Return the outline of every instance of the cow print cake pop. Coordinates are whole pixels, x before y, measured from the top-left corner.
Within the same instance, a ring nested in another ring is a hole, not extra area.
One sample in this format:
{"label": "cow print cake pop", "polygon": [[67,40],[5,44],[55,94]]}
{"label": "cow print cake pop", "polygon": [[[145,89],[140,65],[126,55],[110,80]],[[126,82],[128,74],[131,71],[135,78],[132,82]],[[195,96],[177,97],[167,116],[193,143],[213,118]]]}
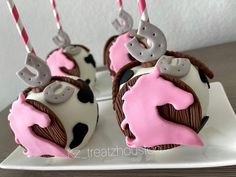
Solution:
{"label": "cow print cake pop", "polygon": [[126,144],[131,147],[142,147],[154,150],[163,150],[173,148],[180,145],[203,146],[204,142],[200,138],[197,133],[203,128],[209,118],[207,114],[209,99],[209,86],[208,78],[213,78],[213,73],[205,65],[195,58],[178,52],[168,52],[164,46],[166,43],[163,37],[151,37],[158,29],[148,22],[141,22],[139,28],[139,34],[142,35],[140,32],[145,29],[148,33],[143,33],[151,46],[144,47],[138,40],[134,38],[126,44],[128,50],[138,61],[128,64],[121,68],[117,74],[113,83],[113,103],[119,125],[125,136]]}
{"label": "cow print cake pop", "polygon": [[47,64],[51,70],[52,76],[64,76],[74,78],[74,77],[78,77],[83,80],[93,88],[95,84],[96,78],[95,79],[96,69],[96,63],[93,57],[88,48],[82,45],[72,45],[68,36],[65,32],[61,31],[60,31],[56,37],[52,39],[59,47],[51,52],[48,56],[46,60]]}
{"label": "cow print cake pop", "polygon": [[15,141],[25,149],[23,153],[29,157],[49,156],[60,157],[73,157],[72,153],[75,151],[80,150],[89,142],[95,130],[98,119],[98,107],[92,91],[86,82],[80,79],[75,80],[67,77],[59,76],[51,77],[50,71],[46,64],[39,58],[32,54],[29,54],[26,61],[27,65],[31,66],[36,72],[36,74],[34,74],[26,68],[25,68],[17,73],[18,76],[29,85],[37,87],[31,87],[20,93],[18,98],[12,105],[8,119],[12,130],[15,136]]}
{"label": "cow print cake pop", "polygon": [[132,37],[132,33],[131,35],[133,24],[133,20],[130,14],[122,9],[120,11],[118,19],[115,20],[112,24],[117,31],[118,31],[119,35],[115,35],[108,39],[108,40],[105,45],[104,50],[104,63],[110,71],[110,75],[111,75],[113,79],[114,77],[119,70],[121,68],[125,65],[133,61],[134,59],[128,52],[124,44],[126,44]]}

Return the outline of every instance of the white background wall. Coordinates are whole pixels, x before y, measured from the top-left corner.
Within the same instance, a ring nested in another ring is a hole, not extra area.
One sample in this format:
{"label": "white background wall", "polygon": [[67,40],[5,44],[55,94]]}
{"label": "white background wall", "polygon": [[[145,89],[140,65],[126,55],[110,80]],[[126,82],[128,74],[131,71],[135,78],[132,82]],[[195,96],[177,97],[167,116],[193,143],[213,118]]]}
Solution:
{"label": "white background wall", "polygon": [[[184,50],[202,47],[232,41],[236,41],[236,0],[147,0],[151,21],[162,29],[166,35],[168,43],[168,48],[172,50]],[[60,11],[61,19],[64,28],[72,38],[72,42],[86,44],[91,50],[100,66],[102,63],[102,53],[104,44],[108,37],[116,33],[110,23],[118,15],[116,0],[57,0],[58,10]],[[25,59],[26,53],[15,27],[14,23],[8,11],[5,0],[0,0],[0,79],[1,83],[0,92],[0,110],[6,106],[15,98],[22,89],[26,87],[21,81],[16,78],[15,74],[23,65]],[[55,47],[50,38],[56,34],[55,23],[48,0],[15,0],[18,7],[24,23],[30,36],[32,43],[35,48],[38,55],[43,58],[47,55],[49,51]],[[136,0],[125,0],[125,9],[129,11],[133,16],[135,20],[135,26],[137,26],[139,18],[137,9]]]}

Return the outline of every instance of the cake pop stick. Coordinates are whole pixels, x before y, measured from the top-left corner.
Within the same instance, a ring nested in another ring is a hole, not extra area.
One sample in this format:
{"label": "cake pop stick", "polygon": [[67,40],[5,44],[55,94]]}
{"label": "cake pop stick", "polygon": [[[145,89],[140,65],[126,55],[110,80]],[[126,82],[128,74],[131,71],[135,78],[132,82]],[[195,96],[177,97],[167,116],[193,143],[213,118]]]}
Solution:
{"label": "cake pop stick", "polygon": [[118,7],[119,5],[121,9],[123,6],[123,1],[121,0],[117,0],[118,3]]}
{"label": "cake pop stick", "polygon": [[56,7],[56,3],[55,0],[50,0],[50,1],[52,8],[54,17],[56,21],[56,25],[59,32],[60,31],[62,30],[62,26],[60,21],[60,17]]}
{"label": "cake pop stick", "polygon": [[7,0],[7,4],[10,12],[12,16],[15,21],[16,27],[18,31],[18,32],[22,39],[24,43],[27,53],[34,53],[35,55],[35,51],[33,47],[32,46],[30,41],[26,30],[23,24],[22,23],[21,19],[16,6],[13,0]]}
{"label": "cake pop stick", "polygon": [[121,34],[122,33],[124,33],[131,30],[133,26],[133,20],[131,15],[123,9],[123,1],[121,0],[117,0],[118,5],[119,9],[119,17],[112,22],[112,24],[117,31]]}
{"label": "cake pop stick", "polygon": [[58,30],[58,35],[54,37],[53,38],[54,43],[60,47],[65,47],[69,45],[70,45],[71,42],[69,37],[67,33],[64,31],[63,30],[62,25],[60,21],[60,18],[59,13],[56,7],[56,1],[54,0],[50,0],[51,5],[54,17],[56,22],[56,26]]}
{"label": "cake pop stick", "polygon": [[146,0],[137,0],[138,2],[139,11],[141,16],[141,20],[145,21],[149,21],[149,18],[147,9],[146,4]]}
{"label": "cake pop stick", "polygon": [[120,10],[121,9],[123,8],[123,1],[121,0],[117,0],[117,2]]}
{"label": "cake pop stick", "polygon": [[[36,56],[35,51],[30,42],[28,35],[24,26],[21,20],[16,6],[13,0],[7,0],[7,4],[12,15],[15,21],[17,29],[24,43],[26,50],[28,54],[25,63],[25,67],[16,73],[18,77],[28,85],[36,87],[37,86],[41,86],[46,84],[50,81],[51,77],[51,75],[50,71],[48,67],[43,60]],[[34,69],[34,73],[30,70],[28,69],[28,65],[29,66]]]}

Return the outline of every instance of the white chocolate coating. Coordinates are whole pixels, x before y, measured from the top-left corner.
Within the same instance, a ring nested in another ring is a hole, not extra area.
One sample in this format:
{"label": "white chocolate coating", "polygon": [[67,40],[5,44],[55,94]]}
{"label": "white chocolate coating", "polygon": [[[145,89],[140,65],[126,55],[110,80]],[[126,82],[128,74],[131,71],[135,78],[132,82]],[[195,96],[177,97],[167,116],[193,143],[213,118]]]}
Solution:
{"label": "white chocolate coating", "polygon": [[92,64],[88,63],[85,62],[84,58],[85,58],[91,53],[87,52],[84,48],[81,48],[81,52],[80,50],[79,54],[73,56],[74,60],[76,61],[78,66],[79,66],[80,72],[80,78],[85,81],[87,79],[91,80],[89,85],[92,89],[94,87],[96,79],[95,80],[96,69]]}

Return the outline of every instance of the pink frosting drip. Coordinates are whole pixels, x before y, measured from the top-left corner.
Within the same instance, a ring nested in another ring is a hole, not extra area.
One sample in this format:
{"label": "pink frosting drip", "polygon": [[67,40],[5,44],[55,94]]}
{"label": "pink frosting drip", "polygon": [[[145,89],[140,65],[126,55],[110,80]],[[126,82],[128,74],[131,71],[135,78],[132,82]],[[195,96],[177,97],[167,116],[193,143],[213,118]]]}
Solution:
{"label": "pink frosting drip", "polygon": [[75,65],[72,61],[68,60],[64,54],[63,53],[63,49],[61,48],[57,50],[52,53],[48,58],[46,62],[49,67],[51,71],[52,76],[68,76],[67,74],[61,71],[61,68],[64,67],[69,70],[73,69]]}
{"label": "pink frosting drip", "polygon": [[67,151],[54,143],[47,140],[36,135],[33,131],[31,127],[34,125],[38,125],[42,128],[47,128],[50,124],[50,119],[48,115],[44,113],[39,111],[32,106],[26,103],[25,100],[24,94],[20,92],[18,100],[16,100],[13,104],[9,114],[8,119],[10,122],[10,126],[15,135],[15,140],[17,144],[21,144],[26,150],[23,153],[29,157],[36,157],[44,155],[49,155],[59,157],[72,157]]}
{"label": "pink frosting drip", "polygon": [[123,109],[125,116],[125,118],[121,124],[121,128],[125,129],[126,125],[128,124],[131,131],[134,135],[136,139],[132,139],[126,136],[126,142],[128,146],[133,147],[151,147],[159,145],[169,144],[192,145],[199,146],[203,146],[202,142],[195,131],[188,127],[183,125],[174,123],[166,120],[159,115],[157,108],[157,106],[161,106],[167,104],[173,105],[176,110],[182,110],[188,108],[194,101],[192,94],[185,91],[177,87],[172,83],[160,77],[160,71],[158,67],[156,67],[152,73],[144,75],[138,79],[136,83],[130,90],[126,92],[122,99],[124,100]]}
{"label": "pink frosting drip", "polygon": [[125,34],[120,35],[113,44],[110,48],[109,51],[110,52],[109,54],[110,62],[111,60],[110,68],[117,73],[120,69],[121,68],[127,64],[131,62],[130,61],[128,54],[129,54],[128,51],[125,46],[126,43],[131,40],[129,33],[125,33]]}

